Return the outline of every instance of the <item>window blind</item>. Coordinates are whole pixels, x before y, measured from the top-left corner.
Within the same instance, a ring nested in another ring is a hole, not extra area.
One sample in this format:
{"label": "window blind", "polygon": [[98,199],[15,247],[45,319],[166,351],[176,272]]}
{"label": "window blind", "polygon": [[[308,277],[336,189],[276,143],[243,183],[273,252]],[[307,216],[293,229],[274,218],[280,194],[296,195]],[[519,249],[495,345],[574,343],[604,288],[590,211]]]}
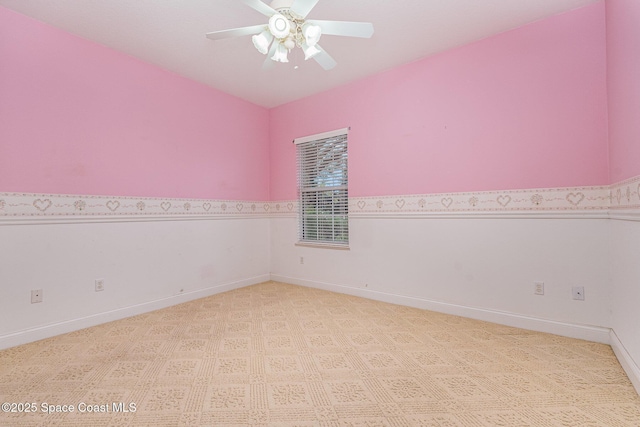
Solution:
{"label": "window blind", "polygon": [[349,240],[348,229],[348,207],[347,134],[345,130],[342,133],[314,140],[307,137],[305,141],[296,141],[298,166],[299,210],[299,240],[303,243],[315,243],[339,245],[348,245]]}

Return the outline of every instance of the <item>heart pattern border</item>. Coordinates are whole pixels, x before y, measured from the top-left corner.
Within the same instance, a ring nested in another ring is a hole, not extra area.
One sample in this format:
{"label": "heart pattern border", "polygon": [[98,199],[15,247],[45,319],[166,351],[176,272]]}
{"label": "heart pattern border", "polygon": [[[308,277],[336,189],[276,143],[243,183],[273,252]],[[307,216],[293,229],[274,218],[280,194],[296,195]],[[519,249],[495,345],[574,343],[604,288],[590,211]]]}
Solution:
{"label": "heart pattern border", "polygon": [[[409,216],[421,213],[525,212],[581,212],[614,209],[640,209],[640,175],[610,186],[600,186],[492,191],[360,197],[349,198],[349,211],[354,217],[396,214]],[[0,193],[0,220],[59,217],[66,218],[93,217],[119,217],[126,218],[150,216],[174,217],[187,216],[261,216],[265,217],[294,216],[298,213],[298,202],[294,200],[264,201],[158,198],[145,197],[15,193]]]}
{"label": "heart pattern border", "polygon": [[482,191],[470,193],[464,192],[398,196],[366,197],[350,199],[350,213],[359,216],[371,216],[389,214],[398,214],[410,216],[422,213],[456,213],[517,212],[521,213],[532,212],[566,212],[608,210],[611,203],[611,192],[609,186],[593,186],[588,187],[554,188],[495,191]]}
{"label": "heart pattern border", "polygon": [[[50,194],[16,193],[0,193],[0,220],[49,218],[118,217],[124,218],[158,216],[167,217],[194,216],[267,216],[271,210],[275,210],[276,203],[260,201],[244,201],[154,198],[147,197],[80,195]],[[287,213],[294,213],[297,209],[297,203],[290,202],[281,207],[280,212]]]}

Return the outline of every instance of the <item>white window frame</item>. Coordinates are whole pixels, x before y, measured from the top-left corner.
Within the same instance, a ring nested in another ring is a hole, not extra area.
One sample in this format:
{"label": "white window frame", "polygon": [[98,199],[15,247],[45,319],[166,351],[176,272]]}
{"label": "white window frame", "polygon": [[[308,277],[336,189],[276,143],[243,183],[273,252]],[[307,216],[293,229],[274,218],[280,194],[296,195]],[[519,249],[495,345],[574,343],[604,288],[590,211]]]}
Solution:
{"label": "white window frame", "polygon": [[[349,127],[328,132],[298,138],[293,141],[296,146],[298,181],[299,216],[297,245],[325,247],[340,249],[349,249],[349,224],[348,213],[349,209],[348,188],[348,139]],[[321,148],[327,149],[332,144],[337,149],[331,156],[322,163],[318,157]],[[327,167],[337,166],[339,167],[328,172]],[[319,180],[324,171],[324,181]],[[318,171],[319,164],[325,166]],[[337,175],[330,176],[335,171]],[[318,213],[323,209],[325,213]]]}

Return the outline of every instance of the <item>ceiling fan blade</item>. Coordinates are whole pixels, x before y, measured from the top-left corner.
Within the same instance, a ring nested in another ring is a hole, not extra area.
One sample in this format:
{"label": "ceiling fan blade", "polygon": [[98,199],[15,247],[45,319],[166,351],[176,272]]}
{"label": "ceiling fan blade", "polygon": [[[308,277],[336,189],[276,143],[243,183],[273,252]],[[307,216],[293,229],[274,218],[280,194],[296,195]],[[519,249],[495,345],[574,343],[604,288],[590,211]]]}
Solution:
{"label": "ceiling fan blade", "polygon": [[257,34],[263,31],[267,28],[264,24],[260,24],[262,25],[257,25],[232,29],[206,33],[206,37],[213,40],[217,40],[227,38],[238,37],[248,35]]}
{"label": "ceiling fan blade", "polygon": [[277,40],[274,40],[268,53],[267,52],[267,57],[264,62],[262,68],[263,70],[267,70],[272,68],[275,64],[275,62],[271,58],[275,53],[276,50],[279,43]]}
{"label": "ceiling fan blade", "polygon": [[354,37],[369,38],[373,35],[374,31],[373,25],[371,23],[359,22],[335,21],[321,20],[309,20],[308,22],[319,26],[322,30],[322,34],[344,36]]}
{"label": "ceiling fan blade", "polygon": [[313,58],[322,68],[326,70],[330,70],[334,68],[337,64],[337,62],[323,49],[318,45],[315,46],[322,51],[313,57]]}
{"label": "ceiling fan blade", "polygon": [[245,4],[257,11],[268,17],[271,17],[278,12],[266,4],[259,0],[242,0]]}
{"label": "ceiling fan blade", "polygon": [[289,9],[299,16],[305,18],[316,5],[319,0],[294,0],[292,5]]}

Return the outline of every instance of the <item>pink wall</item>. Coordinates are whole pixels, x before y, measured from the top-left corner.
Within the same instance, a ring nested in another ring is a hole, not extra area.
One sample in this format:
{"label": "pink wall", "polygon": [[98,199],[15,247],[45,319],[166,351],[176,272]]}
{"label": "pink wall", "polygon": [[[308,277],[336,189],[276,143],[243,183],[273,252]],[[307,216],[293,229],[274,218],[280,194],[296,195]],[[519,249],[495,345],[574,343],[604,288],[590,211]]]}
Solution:
{"label": "pink wall", "polygon": [[[295,150],[291,139],[350,125],[350,195],[357,196],[607,184],[609,180],[607,137],[606,48],[604,3],[597,3],[447,52],[269,111],[0,7],[0,191],[244,199],[290,199],[296,197]],[[613,57],[609,87],[617,102],[611,132],[612,181],[638,174],[640,126],[629,118],[640,97],[637,56],[631,73],[625,72],[633,40],[617,33],[638,33],[623,12],[613,16],[619,29],[608,33]],[[625,3],[637,13],[637,1],[612,0],[607,7],[614,13]],[[634,97],[621,96],[632,85]]]}
{"label": "pink wall", "polygon": [[36,21],[0,7],[0,192],[26,192],[241,199],[269,199],[268,139],[269,117],[267,110]]}
{"label": "pink wall", "polygon": [[351,196],[361,196],[608,184],[605,6],[602,2],[556,16],[359,81],[346,86],[272,109],[270,134],[271,198],[275,200],[296,198],[295,148],[291,142],[295,137],[351,126],[349,171]]}
{"label": "pink wall", "polygon": [[610,177],[612,184],[640,174],[640,0],[607,0],[606,4],[607,24],[607,47],[609,111]]}

